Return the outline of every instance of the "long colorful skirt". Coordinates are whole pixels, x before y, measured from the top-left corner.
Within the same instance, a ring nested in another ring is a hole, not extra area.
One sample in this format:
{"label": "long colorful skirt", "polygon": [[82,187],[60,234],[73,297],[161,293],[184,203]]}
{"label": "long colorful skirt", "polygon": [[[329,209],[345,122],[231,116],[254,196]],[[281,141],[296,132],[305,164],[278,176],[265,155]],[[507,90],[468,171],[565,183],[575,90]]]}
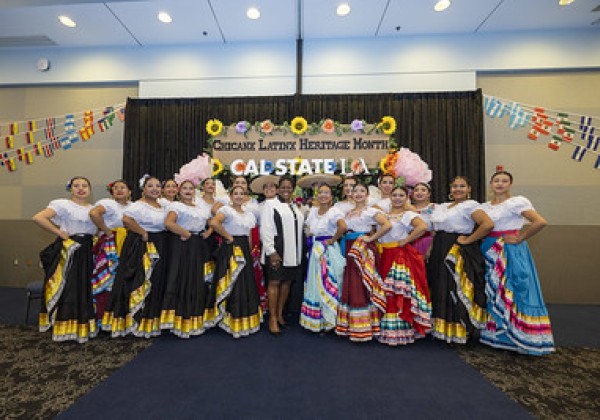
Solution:
{"label": "long colorful skirt", "polygon": [[381,251],[380,264],[380,272],[386,287],[386,309],[381,321],[381,333],[377,338],[379,342],[393,346],[412,343],[415,339],[424,337],[431,329],[431,304],[423,256],[411,245],[399,246],[395,243],[378,244]]}
{"label": "long colorful skirt", "polygon": [[432,251],[427,266],[427,274],[432,304],[432,337],[451,343],[465,344],[469,338],[478,330],[483,329],[487,320],[485,286],[485,262],[478,243],[467,245],[460,245],[455,242],[459,234],[439,231],[435,235]]}
{"label": "long colorful skirt", "polygon": [[222,243],[215,253],[216,265],[205,313],[214,323],[237,339],[252,334],[259,330],[262,317],[259,294],[256,285],[248,236],[234,236],[233,244]]}
{"label": "long colorful skirt", "polygon": [[190,238],[184,241],[177,235],[169,235],[169,260],[167,264],[167,282],[161,315],[161,329],[168,329],[174,334],[182,338],[188,338],[193,335],[200,335],[209,327],[214,325],[214,314],[205,313],[210,283],[212,282],[214,271],[214,263],[209,253],[206,240],[199,234],[193,234]]}
{"label": "long colorful skirt", "polygon": [[303,301],[301,306],[300,325],[306,329],[314,332],[329,331],[335,328],[344,269],[346,262],[340,251],[338,242],[328,246],[323,242],[332,237],[326,236],[314,238],[308,237],[309,255],[308,267],[304,287]]}
{"label": "long colorful skirt", "polygon": [[545,305],[536,269],[527,243],[523,242],[519,244],[505,244],[502,237],[487,237],[481,245],[481,249],[485,256],[487,268],[486,275],[486,293],[488,300],[489,319],[486,328],[482,332],[480,342],[498,348],[506,349],[532,355],[544,355],[555,351],[553,336],[547,309]]}
{"label": "long colorful skirt", "polygon": [[83,343],[96,336],[98,332],[94,311],[92,293],[90,280],[93,266],[92,247],[92,235],[73,235],[67,241],[59,238],[41,252],[40,257],[45,274],[42,304],[39,319],[39,330],[44,332],[52,328],[54,341],[66,341],[71,340]]}
{"label": "long colorful skirt", "polygon": [[431,232],[426,232],[425,234],[417,239],[411,243],[412,247],[418,251],[421,255],[425,256],[430,247],[433,240],[433,236],[432,236]]}
{"label": "long colorful skirt", "polygon": [[94,306],[98,325],[100,328],[102,319],[117,269],[119,261],[119,257],[127,230],[123,228],[113,229],[113,235],[109,236],[103,234],[98,237],[93,247],[94,265],[92,277],[92,289]]}
{"label": "long colorful skirt", "polygon": [[347,263],[344,271],[342,291],[339,304],[335,332],[341,336],[348,336],[351,341],[360,342],[369,340],[380,335],[380,328],[381,314],[385,311],[386,303],[386,292],[385,287],[377,269],[379,261],[378,251],[373,243],[366,244],[361,238],[355,239],[347,235],[345,243],[346,247]]}
{"label": "long colorful skirt", "polygon": [[[119,263],[111,291],[102,320],[102,329],[111,332],[112,337],[124,336],[138,330],[141,310],[144,306],[145,300],[149,295],[152,288],[153,275],[160,257],[155,244],[150,239],[145,243],[139,234],[128,232],[123,245]],[[153,233],[153,240],[157,238]]]}

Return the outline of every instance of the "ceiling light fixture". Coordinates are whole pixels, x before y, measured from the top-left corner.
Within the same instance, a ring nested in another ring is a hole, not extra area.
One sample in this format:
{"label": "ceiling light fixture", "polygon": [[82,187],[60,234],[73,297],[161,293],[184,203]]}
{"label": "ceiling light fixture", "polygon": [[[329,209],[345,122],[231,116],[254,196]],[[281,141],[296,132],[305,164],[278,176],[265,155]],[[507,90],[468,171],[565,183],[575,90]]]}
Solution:
{"label": "ceiling light fixture", "polygon": [[434,9],[436,12],[440,12],[446,10],[451,5],[451,1],[449,0],[440,0],[435,4]]}
{"label": "ceiling light fixture", "polygon": [[575,1],[576,0],[559,0],[559,5],[561,6],[565,6],[569,5]]}
{"label": "ceiling light fixture", "polygon": [[172,21],[172,17],[166,12],[159,12],[157,16],[159,21],[160,21],[164,23],[171,23]]}
{"label": "ceiling light fixture", "polygon": [[248,7],[246,14],[249,19],[255,20],[259,19],[261,15],[259,10],[255,7],[250,7],[249,9]]}
{"label": "ceiling light fixture", "polygon": [[67,16],[62,15],[58,17],[58,18],[61,23],[66,26],[72,28],[76,27],[76,22]]}
{"label": "ceiling light fixture", "polygon": [[345,16],[349,14],[351,10],[351,8],[349,4],[347,3],[341,3],[341,4],[337,6],[336,13],[339,16]]}

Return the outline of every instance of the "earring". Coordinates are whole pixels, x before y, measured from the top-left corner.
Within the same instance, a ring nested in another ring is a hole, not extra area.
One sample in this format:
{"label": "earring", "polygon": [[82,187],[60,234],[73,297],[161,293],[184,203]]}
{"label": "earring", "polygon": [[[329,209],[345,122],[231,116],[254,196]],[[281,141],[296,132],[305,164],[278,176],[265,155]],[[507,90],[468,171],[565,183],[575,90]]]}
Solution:
{"label": "earring", "polygon": [[451,193],[448,194],[448,199],[451,201],[455,200],[454,199],[453,194]]}
{"label": "earring", "polygon": [[471,194],[469,193],[471,192],[467,193],[467,199],[471,199]]}

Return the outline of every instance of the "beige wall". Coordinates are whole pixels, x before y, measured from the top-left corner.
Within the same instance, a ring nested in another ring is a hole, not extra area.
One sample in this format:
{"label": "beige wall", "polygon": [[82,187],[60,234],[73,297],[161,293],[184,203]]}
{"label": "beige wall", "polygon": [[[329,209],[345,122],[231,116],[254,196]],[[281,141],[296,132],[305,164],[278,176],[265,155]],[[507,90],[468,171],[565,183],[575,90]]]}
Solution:
{"label": "beige wall", "polygon": [[[17,172],[9,173],[4,167],[0,168],[0,230],[3,234],[3,239],[0,243],[0,285],[21,286],[41,277],[38,254],[42,247],[48,244],[53,238],[29,221],[32,215],[46,206],[51,199],[67,196],[65,185],[73,175],[85,175],[91,180],[94,200],[106,197],[107,193],[103,186],[122,175],[122,151],[123,123],[115,119],[114,125],[103,133],[99,132],[86,142],[79,141],[68,151],[56,151],[54,157],[46,159],[42,156],[34,156],[34,163],[30,165],[18,164]],[[125,102],[128,96],[137,96],[137,86],[117,86],[103,85],[91,87],[79,87],[67,86],[0,88],[0,121],[3,123],[63,115]],[[23,135],[15,138],[15,146],[24,145]],[[42,138],[42,132],[36,132],[36,138]]]}
{"label": "beige wall", "polygon": [[[523,194],[532,201],[536,209],[548,220],[550,225],[543,231],[529,241],[539,272],[544,294],[548,302],[561,303],[589,303],[600,304],[600,285],[597,270],[597,239],[600,234],[600,171],[593,168],[596,155],[586,155],[581,163],[571,159],[573,147],[565,143],[556,153],[547,147],[548,140],[542,137],[536,142],[527,139],[529,128],[509,129],[507,118],[496,119],[485,116],[486,144],[486,173],[488,178],[494,172],[496,165],[502,165],[515,176],[513,195]],[[478,76],[478,86],[486,94],[550,109],[591,116],[600,116],[600,72],[553,72],[518,74],[483,75]],[[600,117],[593,120],[593,125],[600,128]],[[573,143],[583,144],[577,137]]]}

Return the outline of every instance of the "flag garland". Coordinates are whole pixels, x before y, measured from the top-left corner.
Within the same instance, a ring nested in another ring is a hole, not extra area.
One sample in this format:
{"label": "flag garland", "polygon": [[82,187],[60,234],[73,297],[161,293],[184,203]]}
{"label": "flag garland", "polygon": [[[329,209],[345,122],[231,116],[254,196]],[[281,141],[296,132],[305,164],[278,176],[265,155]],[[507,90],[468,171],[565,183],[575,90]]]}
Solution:
{"label": "flag garland", "polygon": [[592,155],[595,169],[600,169],[600,130],[592,125],[594,120],[598,120],[598,117],[573,114],[561,111],[551,110],[543,107],[519,103],[510,100],[484,95],[483,109],[485,114],[492,118],[501,118],[508,116],[508,126],[513,129],[523,128],[530,125],[527,138],[533,141],[546,138],[548,148],[557,152],[564,143],[570,145],[574,148],[571,158],[577,162],[582,162],[586,156]]}
{"label": "flag garland", "polygon": [[[81,140],[88,140],[96,133],[94,119],[94,113],[103,115],[97,122],[99,130],[103,132],[112,127],[116,116],[120,121],[124,121],[125,114],[124,103],[113,106],[107,106],[99,109],[76,113],[33,120],[12,122],[5,124],[0,124],[0,132],[4,132],[3,127],[7,127],[4,144],[7,150],[0,155],[0,166],[5,166],[9,172],[17,171],[17,162],[23,162],[28,165],[34,163],[34,156],[54,157],[54,152],[59,149],[68,150],[81,136]],[[62,133],[57,130],[58,120],[62,120]],[[16,143],[20,145],[15,147],[15,137],[25,140]],[[43,133],[43,137],[36,138],[35,133],[39,131]],[[20,132],[20,128],[26,131]]]}

